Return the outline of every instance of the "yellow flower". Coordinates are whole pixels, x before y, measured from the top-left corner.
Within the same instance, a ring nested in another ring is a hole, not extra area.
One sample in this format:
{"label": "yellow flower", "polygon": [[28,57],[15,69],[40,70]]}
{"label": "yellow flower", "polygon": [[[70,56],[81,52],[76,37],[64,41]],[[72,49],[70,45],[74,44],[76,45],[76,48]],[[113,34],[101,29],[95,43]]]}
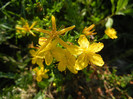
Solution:
{"label": "yellow flower", "polygon": [[59,61],[58,68],[59,72],[60,70],[61,72],[66,70],[67,67],[71,72],[75,74],[78,73],[78,72],[75,67],[75,63],[76,59],[75,56],[73,56],[70,52],[65,49],[60,48],[58,47],[57,49],[53,51],[53,54],[56,60]]}
{"label": "yellow flower", "polygon": [[56,26],[56,21],[54,16],[52,16],[52,31],[44,30],[46,29],[36,28],[32,28],[35,30],[39,32],[41,32],[45,33],[49,35],[49,38],[55,39],[53,38],[58,38],[58,36],[63,34],[68,31],[72,30],[75,26],[75,25],[61,30],[59,31],[57,31]]}
{"label": "yellow flower", "polygon": [[39,66],[44,67],[43,63],[44,59],[42,58],[44,58],[43,54],[41,54],[37,56],[36,55],[36,51],[34,50],[30,50],[30,54],[31,54],[33,58],[32,59],[32,64],[33,64],[37,63]]}
{"label": "yellow flower", "polygon": [[75,64],[77,70],[81,70],[88,66],[89,63],[92,64],[99,66],[103,66],[104,64],[104,62],[102,58],[99,54],[95,54],[100,51],[102,51],[100,50],[104,47],[103,43],[94,43],[90,44],[90,43],[86,37],[85,35],[81,35],[78,41],[79,46],[80,44],[80,49],[78,49],[82,52],[81,53],[78,57]]}
{"label": "yellow flower", "polygon": [[[58,42],[58,40],[54,40],[50,42],[49,42],[46,47],[37,54],[37,51],[35,52],[32,51],[31,53],[33,57],[32,60],[32,64],[33,64],[37,63],[39,66],[43,66],[43,62],[44,60],[42,59],[46,59],[45,60],[46,65],[50,65],[52,63],[53,59],[53,55],[52,54],[53,50],[57,49],[56,48],[56,46]],[[44,44],[44,43],[43,42],[43,44]]]}
{"label": "yellow flower", "polygon": [[109,36],[111,39],[116,39],[117,37],[117,33],[115,29],[113,28],[108,28],[105,30],[105,34]]}
{"label": "yellow flower", "polygon": [[[48,37],[46,41],[45,39],[45,43],[42,43],[41,39],[39,42],[41,46],[39,47],[39,51],[38,49],[34,54],[34,57],[32,59],[32,63],[38,63],[36,62],[41,61],[42,63],[42,59],[45,58],[45,61],[47,65],[50,65],[52,63],[53,57],[51,51],[52,53],[53,49],[55,49],[57,43],[61,41],[62,41],[59,37],[59,35],[61,35],[68,31],[72,30],[75,26],[73,26],[63,29],[59,31],[57,31],[56,27],[56,23],[55,18],[56,17],[52,16],[52,31],[45,30],[40,28],[33,28],[34,30],[45,33],[49,35],[49,39]],[[38,58],[40,59],[37,59]]]}
{"label": "yellow flower", "polygon": [[31,26],[29,26],[28,22],[25,22],[25,26],[24,24],[23,27],[16,26],[16,29],[24,31],[25,32],[21,32],[23,33],[28,32],[32,34],[34,36],[36,36],[31,30],[35,25],[37,22],[33,22]]}
{"label": "yellow flower", "polygon": [[[39,66],[44,67],[43,63],[44,61],[44,55],[46,54],[42,53],[38,53],[38,54],[37,56],[37,51],[36,51],[32,49],[31,51],[30,49],[30,54],[31,54],[33,58],[32,59],[32,64],[33,64],[37,63]],[[40,37],[39,40],[39,44],[40,46],[39,46],[35,49],[40,49],[40,47],[42,45],[46,43],[47,41],[47,39],[43,37]],[[35,48],[34,45],[33,48]]]}
{"label": "yellow flower", "polygon": [[42,81],[43,78],[48,78],[48,75],[46,74],[49,70],[43,68],[45,67],[40,67],[40,70],[39,67],[37,67],[32,70],[36,72],[36,79],[38,82]]}
{"label": "yellow flower", "polygon": [[[93,24],[87,28],[86,26],[82,32],[87,36],[90,35],[94,35],[97,34],[93,32],[96,31],[91,29],[93,29],[95,25]],[[91,30],[92,30],[92,31],[91,32]]]}

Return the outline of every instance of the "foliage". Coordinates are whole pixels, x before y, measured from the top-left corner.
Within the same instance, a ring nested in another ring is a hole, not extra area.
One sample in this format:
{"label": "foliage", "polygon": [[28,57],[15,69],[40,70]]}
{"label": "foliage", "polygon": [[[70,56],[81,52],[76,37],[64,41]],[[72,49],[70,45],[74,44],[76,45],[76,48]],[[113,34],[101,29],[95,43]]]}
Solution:
{"label": "foliage", "polygon": [[0,87],[1,91],[0,94],[0,98],[7,99],[45,99],[76,99],[88,99],[106,98],[119,99],[123,98],[126,99],[131,99],[133,96],[132,90],[133,86],[133,75],[132,68],[133,64],[132,60],[133,56],[132,57],[133,51],[132,47],[133,38],[132,32],[133,20],[133,4],[132,0],[64,0],[5,0],[0,2],[0,49]]}

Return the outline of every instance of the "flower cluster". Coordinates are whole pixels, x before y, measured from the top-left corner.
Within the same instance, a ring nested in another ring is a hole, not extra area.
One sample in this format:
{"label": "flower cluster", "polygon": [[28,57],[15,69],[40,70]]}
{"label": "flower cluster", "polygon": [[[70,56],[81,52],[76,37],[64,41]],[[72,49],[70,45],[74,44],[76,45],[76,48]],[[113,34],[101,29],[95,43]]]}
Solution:
{"label": "flower cluster", "polygon": [[34,67],[34,70],[37,76],[36,75],[36,79],[39,83],[42,79],[43,78],[48,78],[48,75],[46,73],[50,70],[45,69],[44,71],[44,67],[38,68],[40,67],[36,67],[35,69]]}
{"label": "flower cluster", "polygon": [[54,16],[52,16],[52,29],[51,31],[39,28],[34,28],[32,27],[36,24],[34,23],[29,27],[28,23],[26,23],[26,25],[22,27],[17,27],[17,29],[24,30],[30,32],[34,37],[35,35],[36,34],[32,33],[31,29],[35,31],[44,33],[48,36],[42,37],[40,37],[38,43],[39,44],[37,48],[38,49],[32,50],[30,52],[32,56],[32,64],[36,64],[40,66],[34,69],[34,72],[35,70],[37,76],[36,77],[36,78],[39,83],[42,79],[43,78],[48,78],[48,76],[46,73],[49,71],[45,69],[44,68],[44,61],[47,66],[49,66],[53,61],[54,58],[57,62],[58,60],[58,70],[61,71],[61,72],[66,70],[67,69],[72,72],[72,73],[77,74],[79,70],[83,70],[85,68],[89,65],[93,65],[100,66],[100,67],[104,65],[104,62],[101,56],[102,55],[96,54],[103,49],[104,45],[103,43],[97,42],[99,43],[92,41],[94,42],[90,42],[87,38],[87,36],[91,36],[96,34],[93,29],[95,25],[94,24],[89,27],[85,27],[83,31],[83,32],[82,36],[81,34],[78,40],[78,45],[70,44],[69,44],[61,39],[62,34],[64,34],[69,31],[75,28],[75,25],[63,29],[58,31],[56,27],[56,21]]}
{"label": "flower cluster", "polygon": [[17,31],[17,32],[21,32],[24,36],[27,32],[33,35],[34,36],[36,36],[32,31],[31,29],[34,27],[37,22],[36,21],[32,23],[32,25],[30,27],[27,21],[22,18],[21,18],[24,23],[24,25],[22,27],[17,25],[16,27]]}

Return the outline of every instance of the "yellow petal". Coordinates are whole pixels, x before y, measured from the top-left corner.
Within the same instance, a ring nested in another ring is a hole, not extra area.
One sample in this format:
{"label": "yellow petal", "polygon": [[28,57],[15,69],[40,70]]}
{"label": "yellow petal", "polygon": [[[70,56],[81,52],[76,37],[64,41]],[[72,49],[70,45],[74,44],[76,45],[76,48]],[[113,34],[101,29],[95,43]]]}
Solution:
{"label": "yellow petal", "polygon": [[67,49],[70,53],[74,55],[78,55],[82,53],[82,52],[78,46],[74,45],[69,45],[67,48]]}
{"label": "yellow petal", "polygon": [[75,56],[72,55],[69,51],[65,50],[65,55],[67,60],[67,64],[71,64],[74,65],[76,60]]}
{"label": "yellow petal", "polygon": [[49,75],[45,74],[41,77],[46,78],[48,78],[48,76]]}
{"label": "yellow petal", "polygon": [[81,48],[86,49],[89,47],[89,42],[85,35],[80,35],[80,39],[79,37],[78,42]]}
{"label": "yellow petal", "polygon": [[58,39],[56,39],[52,41],[51,45],[51,49],[54,49],[56,46],[58,42]]}
{"label": "yellow petal", "polygon": [[30,50],[29,52],[33,57],[35,55],[36,51],[34,50]]}
{"label": "yellow petal", "polygon": [[77,70],[81,70],[88,66],[89,60],[88,61],[88,56],[85,54],[83,53],[79,56],[78,57],[76,61],[75,66]]}
{"label": "yellow petal", "polygon": [[57,38],[58,42],[64,47],[67,48],[68,47],[67,43],[62,40],[63,39]]}
{"label": "yellow petal", "polygon": [[27,21],[25,24],[25,28],[26,26],[28,30],[29,29],[29,25]]}
{"label": "yellow petal", "polygon": [[33,28],[33,30],[44,33],[50,34],[51,32],[50,31],[39,28]]}
{"label": "yellow petal", "polygon": [[72,73],[77,74],[79,72],[76,70],[75,63],[76,59],[75,56],[74,56],[69,52],[66,50],[66,56],[65,54],[67,62],[67,67]]}
{"label": "yellow petal", "polygon": [[32,70],[36,72],[38,71],[38,67],[37,67]]}
{"label": "yellow petal", "polygon": [[91,26],[87,27],[84,28],[83,32],[86,36],[90,35],[94,35],[97,34],[93,32],[96,31],[91,29],[93,29],[95,25],[93,23]]}
{"label": "yellow petal", "polygon": [[39,45],[44,45],[42,44],[46,43],[47,39],[44,37],[40,37],[39,39],[39,43],[38,41]]}
{"label": "yellow petal", "polygon": [[37,76],[41,76],[42,72],[40,68],[36,73]]}
{"label": "yellow petal", "polygon": [[43,62],[45,60],[38,58],[36,62],[40,67],[44,67]]}
{"label": "yellow petal", "polygon": [[75,66],[76,65],[68,65],[67,67],[72,73],[77,74],[78,72],[78,71]]}
{"label": "yellow petal", "polygon": [[116,39],[117,37],[117,33],[115,29],[113,28],[108,28],[105,30],[105,34],[109,36],[111,39]]}
{"label": "yellow petal", "polygon": [[51,42],[52,38],[48,38],[50,39],[47,39],[46,43],[42,44],[40,47],[40,49],[35,53],[37,54],[41,52],[41,51],[45,49],[46,46]]}
{"label": "yellow petal", "polygon": [[37,60],[36,56],[35,58],[34,56],[32,59],[32,64],[35,64]]}
{"label": "yellow petal", "polygon": [[64,57],[65,52],[64,51],[62,48],[58,47],[57,47],[53,49],[52,52],[53,57],[58,61],[61,61]]}
{"label": "yellow petal", "polygon": [[71,29],[75,28],[75,25],[73,25],[73,26],[63,29],[59,31],[58,32],[59,35],[63,34],[68,31],[73,30]]}
{"label": "yellow petal", "polygon": [[44,49],[43,48],[41,52],[52,50],[55,48],[58,42],[59,41],[55,39],[54,41],[49,42],[45,48]]}
{"label": "yellow petal", "polygon": [[101,51],[103,49],[104,45],[105,44],[98,42],[100,43],[94,43],[89,46],[89,51],[91,52],[95,52],[93,53]]}
{"label": "yellow petal", "polygon": [[25,28],[20,27],[16,26],[16,29],[23,30],[25,30]]}
{"label": "yellow petal", "polygon": [[37,36],[30,30],[29,31],[33,36]]}
{"label": "yellow petal", "polygon": [[104,62],[101,56],[102,55],[96,54],[91,54],[93,55],[89,55],[89,61],[94,64],[101,67],[102,66],[104,65]]}
{"label": "yellow petal", "polygon": [[31,30],[35,25],[37,22],[35,20],[30,27]]}
{"label": "yellow petal", "polygon": [[45,52],[44,54],[40,54],[39,56],[34,55],[32,59],[32,64],[38,63],[38,61],[42,60],[44,58]]}
{"label": "yellow petal", "polygon": [[37,76],[36,79],[38,82],[42,81],[42,77],[41,76]]}
{"label": "yellow petal", "polygon": [[44,67],[42,67],[44,66],[40,67],[40,72],[43,73],[44,71]]}
{"label": "yellow petal", "polygon": [[52,29],[54,33],[56,30],[56,21],[54,16],[52,16]]}
{"label": "yellow petal", "polygon": [[58,70],[62,72],[63,71],[66,69],[66,61],[65,63],[66,60],[59,62],[58,66]]}
{"label": "yellow petal", "polygon": [[92,24],[92,25],[88,27],[84,27],[86,28],[82,31],[84,32],[82,33],[87,32],[91,31],[94,27],[96,25]]}
{"label": "yellow petal", "polygon": [[52,63],[53,59],[53,57],[51,53],[49,52],[51,51],[47,51],[46,56],[45,54],[45,59],[46,65],[50,65]]}

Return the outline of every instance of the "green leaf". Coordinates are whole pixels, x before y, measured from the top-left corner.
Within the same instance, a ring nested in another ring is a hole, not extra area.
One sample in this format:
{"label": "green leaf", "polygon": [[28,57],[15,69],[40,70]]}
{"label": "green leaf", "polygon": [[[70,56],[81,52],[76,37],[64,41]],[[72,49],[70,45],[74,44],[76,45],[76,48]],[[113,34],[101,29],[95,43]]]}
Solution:
{"label": "green leaf", "polygon": [[123,11],[124,14],[131,15],[133,16],[133,9],[125,9],[127,10]]}
{"label": "green leaf", "polygon": [[35,97],[32,99],[44,99],[45,98],[45,94],[43,94],[40,90]]}
{"label": "green leaf", "polygon": [[122,10],[125,9],[128,3],[128,0],[118,0],[117,5],[116,14]]}
{"label": "green leaf", "polygon": [[112,13],[114,13],[115,9],[115,5],[114,0],[111,0],[112,8]]}
{"label": "green leaf", "polygon": [[0,8],[0,10],[4,10],[11,2],[10,1],[8,2]]}
{"label": "green leaf", "polygon": [[0,24],[0,27],[6,29],[12,29],[10,27],[5,25],[6,24]]}
{"label": "green leaf", "polygon": [[17,76],[13,73],[6,73],[0,72],[0,78],[6,78],[13,79]]}

